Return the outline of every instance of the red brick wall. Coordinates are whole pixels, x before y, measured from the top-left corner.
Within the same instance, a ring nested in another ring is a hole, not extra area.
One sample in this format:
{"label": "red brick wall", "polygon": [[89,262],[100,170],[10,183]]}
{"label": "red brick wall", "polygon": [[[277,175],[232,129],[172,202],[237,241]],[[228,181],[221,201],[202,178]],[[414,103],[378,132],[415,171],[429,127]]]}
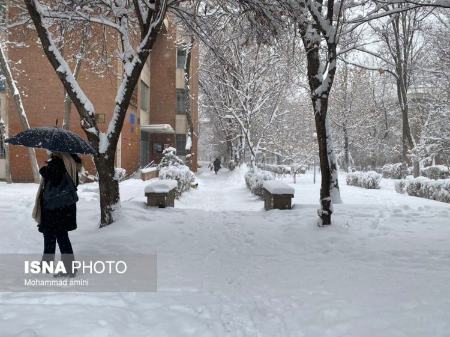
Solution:
{"label": "red brick wall", "polygon": [[150,72],[150,124],[170,124],[175,130],[176,118],[176,49],[175,40],[176,32],[174,24],[170,24],[167,31],[164,26],[160,35],[157,39],[151,53]]}
{"label": "red brick wall", "polygon": [[193,137],[192,142],[192,151],[193,155],[192,160],[192,168],[195,173],[198,167],[198,104],[198,99],[199,87],[198,82],[199,78],[198,74],[199,64],[199,46],[196,42],[192,50],[191,65],[190,93],[191,97],[191,105],[192,117],[196,136],[195,134]]}
{"label": "red brick wall", "polygon": [[[9,47],[8,56],[15,66],[13,72],[19,86],[23,94],[24,104],[31,127],[54,126],[57,118],[61,127],[64,111],[64,92],[63,87],[46,57],[41,46],[37,43],[38,38],[34,30],[17,28],[11,31],[10,40],[24,43],[26,47]],[[164,29],[156,41],[151,54],[150,65],[150,124],[169,123],[175,130],[176,116],[176,27],[170,22],[168,29]],[[112,114],[118,82],[117,76],[118,64],[114,62],[113,69],[99,75],[91,70],[89,65],[83,65],[79,79],[80,85],[85,91],[93,103],[97,113],[103,113],[107,116],[105,124],[99,124],[99,128],[104,131],[107,127]],[[121,148],[121,166],[131,173],[139,167],[140,153],[139,107],[130,106],[122,131]],[[32,175],[27,149],[16,146],[10,146],[11,173],[13,181],[21,182],[32,181]],[[9,134],[13,135],[22,131],[13,102],[10,98],[8,103],[9,125]],[[198,94],[198,78],[197,74],[198,64],[198,47],[196,46],[192,65],[193,77],[191,85],[191,93],[195,98]],[[81,128],[78,112],[73,105],[71,119],[71,130],[79,134],[86,139],[85,135]],[[96,173],[91,156],[83,156],[84,167],[92,174]],[[109,52],[112,56],[117,44],[115,35],[110,34],[108,38]],[[39,165],[43,165],[47,157],[44,150],[37,150]],[[192,101],[195,124],[197,120],[197,98]],[[197,138],[193,139],[193,152],[195,153],[194,168],[196,168]],[[130,125],[130,112],[135,112],[135,126]],[[171,144],[175,146],[175,137],[171,135]],[[77,43],[66,45],[77,47]]]}
{"label": "red brick wall", "polygon": [[[134,172],[139,169],[140,163],[140,139],[139,116],[139,109],[131,106],[130,105],[122,131],[121,138],[121,164],[122,168],[126,169],[128,175]],[[131,113],[134,113],[134,125],[130,124],[130,119]]]}
{"label": "red brick wall", "polygon": [[[38,38],[34,31],[28,29],[26,33],[20,28],[12,31],[11,39],[25,43],[28,47],[22,48],[12,47],[8,48],[8,55],[13,65],[15,62],[14,76],[23,94],[24,104],[31,127],[54,126],[57,118],[59,127],[62,126],[64,111],[64,91],[61,83],[43,52],[41,46],[36,43]],[[104,73],[100,76],[92,71],[89,65],[84,65],[80,73],[79,83],[93,103],[97,113],[105,113],[107,122],[98,126],[104,131],[112,114],[117,85],[116,76],[112,71]],[[16,146],[10,146],[11,170],[13,181],[32,181],[32,174],[28,154],[25,148]],[[8,111],[9,117],[9,128],[10,136],[22,131],[13,101],[9,99]],[[73,105],[71,117],[71,130],[79,134],[86,139],[85,135],[80,126],[80,119],[76,109]],[[96,172],[91,156],[83,156],[83,164],[90,173]],[[45,151],[37,149],[39,166],[43,164],[47,157]],[[111,39],[111,45],[117,43]]]}

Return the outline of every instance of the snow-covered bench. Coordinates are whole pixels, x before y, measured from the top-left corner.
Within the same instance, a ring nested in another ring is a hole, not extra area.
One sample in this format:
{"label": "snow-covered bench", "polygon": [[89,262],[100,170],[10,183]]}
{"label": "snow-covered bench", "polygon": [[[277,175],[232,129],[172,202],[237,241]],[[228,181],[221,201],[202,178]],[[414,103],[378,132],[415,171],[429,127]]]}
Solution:
{"label": "snow-covered bench", "polygon": [[168,207],[174,207],[175,198],[175,194],[178,183],[176,180],[164,180],[155,178],[150,180],[148,185],[145,188],[145,195],[147,198],[147,206],[151,206],[163,208]]}
{"label": "snow-covered bench", "polygon": [[283,182],[275,180],[268,180],[263,183],[265,210],[276,209],[292,209],[292,199],[294,195],[294,190],[295,189]]}

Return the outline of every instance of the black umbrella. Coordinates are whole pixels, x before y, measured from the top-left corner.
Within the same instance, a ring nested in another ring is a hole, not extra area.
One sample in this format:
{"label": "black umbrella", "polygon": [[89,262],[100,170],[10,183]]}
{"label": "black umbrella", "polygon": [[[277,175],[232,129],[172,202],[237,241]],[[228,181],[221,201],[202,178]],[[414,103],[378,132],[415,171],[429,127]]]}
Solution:
{"label": "black umbrella", "polygon": [[56,152],[63,152],[83,154],[96,154],[96,152],[92,146],[78,135],[70,131],[54,127],[43,127],[41,128],[31,128],[20,133],[13,137],[6,139],[6,142],[15,145],[20,145],[28,147],[43,148]]}

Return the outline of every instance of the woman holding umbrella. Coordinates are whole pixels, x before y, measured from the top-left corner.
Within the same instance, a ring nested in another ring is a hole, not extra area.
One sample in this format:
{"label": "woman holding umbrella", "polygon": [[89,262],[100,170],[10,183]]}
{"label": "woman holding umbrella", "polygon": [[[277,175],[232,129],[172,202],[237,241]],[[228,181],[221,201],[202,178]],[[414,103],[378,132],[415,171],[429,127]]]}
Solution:
{"label": "woman holding umbrella", "polygon": [[81,159],[75,154],[71,154],[60,152],[50,153],[47,165],[42,167],[40,171],[42,178],[36,197],[35,204],[32,215],[38,224],[39,231],[43,233],[44,243],[43,261],[49,262],[55,259],[56,242],[58,244],[67,274],[61,273],[54,276],[76,276],[72,270],[72,262],[74,258],[72,246],[67,232],[77,229],[76,214],[76,202],[78,198],[76,191],[79,182],[78,178],[78,174],[81,169]]}
{"label": "woman holding umbrella", "polygon": [[54,276],[74,276],[76,272],[72,271],[73,251],[68,232],[77,228],[76,217],[76,202],[78,201],[77,188],[79,182],[78,177],[81,167],[81,159],[74,153],[95,154],[95,150],[84,140],[76,134],[66,130],[55,128],[33,128],[22,132],[6,141],[11,144],[32,147],[44,148],[48,150],[49,158],[44,166],[39,170],[42,177],[37,193],[32,215],[38,224],[38,230],[44,234],[44,246],[43,261],[48,262],[53,261],[55,257],[56,243],[58,243],[64,265],[67,273],[60,273]]}

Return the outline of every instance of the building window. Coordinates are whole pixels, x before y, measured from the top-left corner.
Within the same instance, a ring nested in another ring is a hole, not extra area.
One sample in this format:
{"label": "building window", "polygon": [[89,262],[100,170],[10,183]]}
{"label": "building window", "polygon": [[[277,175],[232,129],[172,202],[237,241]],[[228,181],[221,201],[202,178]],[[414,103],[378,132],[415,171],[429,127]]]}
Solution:
{"label": "building window", "polygon": [[146,83],[141,80],[140,91],[140,106],[141,110],[148,112],[150,108],[150,91],[149,87]]}
{"label": "building window", "polygon": [[96,113],[95,117],[96,119],[97,124],[105,124],[106,120],[106,117],[104,113]]}
{"label": "building window", "polygon": [[176,147],[177,155],[181,155],[182,156],[186,155],[186,135],[184,134],[176,134]]}
{"label": "building window", "polygon": [[186,58],[186,49],[184,48],[179,47],[177,50],[177,68],[183,69],[185,68]]}
{"label": "building window", "polygon": [[183,89],[177,89],[176,94],[176,113],[179,114],[184,114],[186,113],[185,98],[185,90]]}

